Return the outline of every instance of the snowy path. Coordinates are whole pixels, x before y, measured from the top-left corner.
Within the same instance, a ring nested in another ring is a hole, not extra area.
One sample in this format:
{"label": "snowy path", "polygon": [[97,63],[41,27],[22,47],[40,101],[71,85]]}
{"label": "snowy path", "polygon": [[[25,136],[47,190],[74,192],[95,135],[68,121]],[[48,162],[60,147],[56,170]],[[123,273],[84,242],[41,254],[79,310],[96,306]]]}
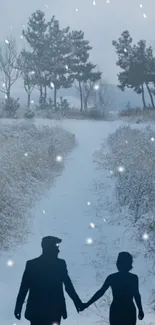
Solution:
{"label": "snowy path", "polygon": [[[65,162],[66,167],[61,176],[57,179],[55,187],[51,188],[36,205],[34,211],[34,220],[33,231],[34,235],[29,237],[27,244],[20,247],[14,252],[7,253],[2,255],[0,261],[0,268],[1,272],[0,281],[0,324],[7,325],[19,324],[26,325],[27,323],[23,317],[20,323],[14,319],[13,312],[15,300],[24,267],[26,260],[36,257],[41,253],[40,243],[43,236],[50,235],[56,235],[63,239],[60,256],[64,258],[67,262],[69,273],[82,300],[86,301],[101,284],[96,283],[95,271],[91,265],[87,265],[87,259],[95,259],[95,244],[89,245],[85,243],[87,237],[91,237],[95,239],[98,235],[97,230],[88,228],[91,221],[95,223],[95,212],[92,206],[96,204],[96,195],[92,190],[92,185],[94,180],[100,177],[100,172],[96,171],[96,167],[93,163],[92,155],[95,150],[99,148],[103,139],[107,137],[109,132],[114,132],[119,125],[124,124],[121,122],[97,122],[75,121],[68,121],[56,122],[75,134],[78,141],[78,145]],[[131,243],[130,238],[120,242],[117,246],[113,242],[125,232],[123,227],[118,227],[106,224],[105,238],[107,246],[107,254],[114,257],[115,260],[119,251],[124,249],[133,250],[133,246],[136,247],[136,243]],[[72,303],[66,296],[68,303],[68,311],[69,317],[66,323],[75,325],[79,324],[92,325],[94,320],[98,319],[95,314],[85,313],[78,315]],[[134,272],[139,274],[143,277],[147,276],[147,269],[146,264],[142,256],[141,260],[137,260],[135,264]],[[106,265],[103,271],[103,280],[111,272],[115,272],[115,266],[112,260],[112,264]],[[149,280],[143,286],[142,292],[147,303],[148,296],[145,289],[150,290],[150,284]],[[15,262],[13,267],[6,266],[7,259],[11,259]],[[90,207],[86,202],[91,202]],[[54,123],[49,121],[48,123]]]}

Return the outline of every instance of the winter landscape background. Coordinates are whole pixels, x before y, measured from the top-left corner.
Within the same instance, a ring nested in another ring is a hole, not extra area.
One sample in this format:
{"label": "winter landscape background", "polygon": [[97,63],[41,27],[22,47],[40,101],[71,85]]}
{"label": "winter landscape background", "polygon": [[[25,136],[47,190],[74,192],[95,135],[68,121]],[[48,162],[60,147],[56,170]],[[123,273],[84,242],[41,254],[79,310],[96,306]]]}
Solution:
{"label": "winter landscape background", "polygon": [[[17,324],[13,314],[17,292],[26,261],[40,255],[41,251],[40,243],[43,236],[50,235],[61,236],[60,256],[66,260],[71,278],[79,295],[84,302],[102,285],[107,275],[116,271],[116,261],[118,253],[125,250],[130,252],[134,256],[133,273],[139,274],[140,288],[145,315],[144,320],[136,323],[154,325],[155,301],[154,281],[155,225],[154,209],[155,185],[154,151],[155,141],[155,107],[154,103],[155,87],[155,65],[153,32],[155,3],[151,0],[141,3],[137,0],[128,2],[122,0],[100,1],[54,1],[47,3],[41,0],[24,2],[17,0],[12,2],[2,0],[0,6],[0,94],[1,98],[0,109],[0,267],[0,320],[3,325]],[[103,299],[83,313],[77,314],[73,304],[66,295],[69,316],[67,322],[71,324],[108,324],[108,313],[112,294],[109,290]],[[45,38],[44,25],[44,16],[48,23],[54,14],[57,21],[55,25],[52,21]],[[34,40],[27,26],[30,17],[34,19],[29,26],[36,36]],[[70,27],[70,34],[61,32],[66,26]],[[21,324],[26,325],[26,320],[22,317]],[[73,47],[66,47],[68,41]],[[57,95],[54,100],[55,90]]]}

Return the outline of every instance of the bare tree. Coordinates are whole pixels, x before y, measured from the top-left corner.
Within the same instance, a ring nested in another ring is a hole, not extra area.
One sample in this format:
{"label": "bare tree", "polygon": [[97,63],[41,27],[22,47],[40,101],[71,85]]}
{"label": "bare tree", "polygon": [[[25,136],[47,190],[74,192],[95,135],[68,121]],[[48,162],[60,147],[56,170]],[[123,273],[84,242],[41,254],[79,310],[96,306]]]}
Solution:
{"label": "bare tree", "polygon": [[95,108],[101,110],[99,111],[104,111],[111,107],[112,104],[114,99],[114,94],[110,86],[106,80],[104,80],[102,79],[97,82],[96,82],[89,81],[83,85],[83,90],[84,106],[87,111],[88,105]]}
{"label": "bare tree", "polygon": [[10,93],[12,85],[14,84],[19,77],[20,76],[20,72],[18,68],[17,61],[17,54],[16,41],[14,38],[10,38],[5,40],[5,43],[0,46],[0,80],[1,78],[0,92],[4,93],[7,99],[10,99]]}

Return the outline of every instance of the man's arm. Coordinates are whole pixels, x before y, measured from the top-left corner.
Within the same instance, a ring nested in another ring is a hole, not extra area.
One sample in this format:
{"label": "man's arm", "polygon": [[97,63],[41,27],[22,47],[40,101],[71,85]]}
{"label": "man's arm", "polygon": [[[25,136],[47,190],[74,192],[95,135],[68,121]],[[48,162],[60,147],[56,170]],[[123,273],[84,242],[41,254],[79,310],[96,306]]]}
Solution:
{"label": "man's arm", "polygon": [[82,304],[82,302],[79,297],[75,290],[71,280],[68,274],[67,266],[65,260],[64,263],[64,268],[63,273],[64,271],[63,278],[63,282],[65,286],[65,289],[67,293],[73,301],[75,305],[78,312],[79,312],[80,308],[80,307]]}
{"label": "man's arm", "polygon": [[29,284],[28,267],[28,263],[27,261],[26,265],[22,278],[20,287],[16,302],[15,308],[15,312],[14,313],[16,318],[20,319],[20,316],[23,304],[29,289]]}

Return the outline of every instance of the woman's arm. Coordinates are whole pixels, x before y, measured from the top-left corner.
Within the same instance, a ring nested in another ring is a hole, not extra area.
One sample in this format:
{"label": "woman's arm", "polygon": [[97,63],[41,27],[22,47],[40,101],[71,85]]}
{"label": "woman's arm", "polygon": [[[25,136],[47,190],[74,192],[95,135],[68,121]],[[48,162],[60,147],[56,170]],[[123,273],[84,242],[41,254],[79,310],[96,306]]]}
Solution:
{"label": "woman's arm", "polygon": [[94,295],[85,305],[87,305],[84,307],[88,307],[96,301],[101,298],[110,286],[111,285],[110,280],[110,276],[108,276],[103,285]]}
{"label": "woman's arm", "polygon": [[138,310],[140,311],[143,311],[141,300],[141,296],[139,292],[139,280],[137,275],[136,274],[135,281],[135,288],[134,292],[135,290],[134,297]]}

